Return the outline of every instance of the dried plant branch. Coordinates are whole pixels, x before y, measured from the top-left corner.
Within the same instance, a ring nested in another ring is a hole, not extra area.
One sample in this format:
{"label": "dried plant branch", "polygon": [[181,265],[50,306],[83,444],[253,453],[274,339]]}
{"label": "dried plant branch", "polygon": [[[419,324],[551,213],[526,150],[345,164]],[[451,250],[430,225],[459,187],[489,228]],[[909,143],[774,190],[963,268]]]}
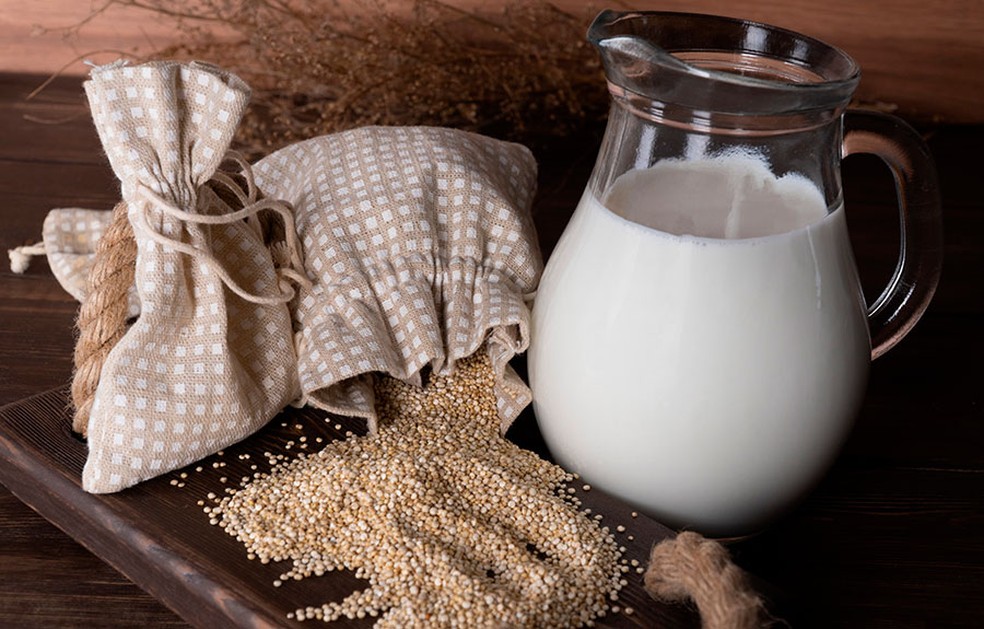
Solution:
{"label": "dried plant branch", "polygon": [[37,87],[24,97],[25,100],[31,100],[35,98],[42,92],[56,79],[70,67],[76,63],[92,55],[101,54],[116,54],[121,58],[128,57],[132,57],[131,53],[118,49],[103,49],[88,52],[78,55],[63,65]]}
{"label": "dried plant branch", "polygon": [[[409,7],[396,9],[380,0],[308,0],[106,0],[84,22],[89,23],[113,7],[144,9],[174,21],[182,40],[169,48],[153,53],[155,57],[207,60],[234,71],[254,86],[254,105],[246,115],[237,140],[254,157],[301,139],[367,124],[452,126],[522,142],[537,148],[594,126],[603,119],[609,103],[598,58],[583,37],[591,15],[574,15],[541,0],[518,0],[495,13],[478,13],[437,0],[413,0]],[[218,25],[238,36],[231,41],[217,39],[207,25]]]}

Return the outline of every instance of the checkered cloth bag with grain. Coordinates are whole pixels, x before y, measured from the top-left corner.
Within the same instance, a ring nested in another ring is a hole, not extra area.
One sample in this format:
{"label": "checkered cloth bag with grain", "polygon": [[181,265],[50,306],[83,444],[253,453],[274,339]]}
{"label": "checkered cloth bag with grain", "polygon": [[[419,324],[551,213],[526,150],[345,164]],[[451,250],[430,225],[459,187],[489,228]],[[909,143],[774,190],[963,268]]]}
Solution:
{"label": "checkered cloth bag with grain", "polygon": [[[289,146],[230,176],[218,170],[248,98],[248,87],[231,75],[208,65],[158,62],[137,66],[113,66],[97,69],[86,86],[95,123],[113,168],[122,183],[123,208],[136,241],[135,289],[119,291],[123,312],[140,316],[104,360],[87,424],[90,452],[82,480],[86,491],[111,492],[193,462],[253,433],[291,401],[366,419],[370,430],[377,429],[371,378],[380,372],[417,385],[425,372],[448,374],[459,359],[487,350],[496,374],[496,397],[503,432],[531,399],[529,390],[507,363],[529,344],[529,301],[543,269],[530,211],[536,177],[536,163],[525,147],[451,129],[415,127],[371,127],[324,136]],[[96,242],[117,224],[108,211],[52,210],[44,227],[45,246],[59,280],[88,307],[96,268]],[[280,211],[285,243],[273,243],[256,214],[262,209]]]}
{"label": "checkered cloth bag with grain", "polygon": [[538,283],[543,266],[529,209],[536,180],[536,164],[527,148],[473,134],[442,128],[368,127],[317,138],[286,147],[254,164],[257,182],[266,195],[288,201],[293,206],[304,251],[304,272],[315,281],[311,289],[302,291],[293,310],[300,382],[306,403],[337,413],[366,418],[372,431],[376,426],[371,376],[378,371],[417,385],[425,367],[440,375],[452,371],[456,361],[486,346],[497,376],[496,393],[503,432],[532,398],[529,390],[507,363],[516,353],[526,350],[529,342],[529,300]]}

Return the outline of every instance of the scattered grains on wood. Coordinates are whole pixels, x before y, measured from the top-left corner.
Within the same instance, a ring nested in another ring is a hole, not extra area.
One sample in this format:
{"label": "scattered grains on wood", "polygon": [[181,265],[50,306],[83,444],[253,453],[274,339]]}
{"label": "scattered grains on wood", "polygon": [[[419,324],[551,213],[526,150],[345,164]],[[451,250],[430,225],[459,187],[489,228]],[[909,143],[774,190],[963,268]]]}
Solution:
{"label": "scattered grains on wood", "polygon": [[434,376],[423,389],[386,377],[378,378],[374,390],[380,427],[375,435],[330,442],[323,450],[283,463],[212,506],[210,516],[263,563],[289,560],[293,566],[273,584],[348,568],[370,585],[340,601],[298,609],[288,616],[299,620],[377,617],[376,627],[558,627],[589,626],[608,609],[621,587],[620,552],[613,536],[577,510],[566,490],[571,474],[500,437],[493,371],[482,350],[460,363],[452,376]]}

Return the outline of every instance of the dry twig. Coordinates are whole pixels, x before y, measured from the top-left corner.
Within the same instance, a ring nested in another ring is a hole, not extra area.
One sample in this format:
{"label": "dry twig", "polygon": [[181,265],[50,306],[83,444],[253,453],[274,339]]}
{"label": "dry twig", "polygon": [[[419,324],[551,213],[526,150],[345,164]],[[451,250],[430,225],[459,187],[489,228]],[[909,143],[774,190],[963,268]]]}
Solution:
{"label": "dry twig", "polygon": [[[278,0],[107,0],[85,22],[90,22],[112,6],[138,7],[175,21],[182,38],[178,44],[153,54],[157,57],[206,60],[236,72],[254,87],[254,103],[239,131],[238,141],[253,158],[297,140],[363,125],[434,125],[461,128],[540,147],[602,121],[608,104],[598,57],[583,38],[590,14],[573,15],[540,0],[518,0],[494,14],[469,11],[438,0],[416,0],[403,8],[376,0],[287,2]],[[216,39],[210,27],[218,24],[237,35],[232,41]]]}

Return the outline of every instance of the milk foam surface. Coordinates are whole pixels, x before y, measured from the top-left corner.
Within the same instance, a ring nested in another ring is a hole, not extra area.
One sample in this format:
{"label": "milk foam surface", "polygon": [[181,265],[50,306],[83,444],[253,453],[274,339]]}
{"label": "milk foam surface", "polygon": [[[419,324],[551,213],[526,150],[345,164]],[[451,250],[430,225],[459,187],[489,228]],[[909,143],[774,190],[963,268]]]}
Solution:
{"label": "milk foam surface", "polygon": [[828,213],[822,195],[810,182],[798,177],[775,178],[764,164],[747,156],[724,159],[661,163],[651,169],[627,172],[614,183],[603,205],[588,190],[550,259],[535,302],[529,363],[535,410],[544,437],[557,460],[586,479],[671,524],[695,526],[709,535],[746,532],[790,503],[814,482],[837,452],[863,396],[870,353],[868,328],[842,206]]}
{"label": "milk foam surface", "polygon": [[745,155],[698,161],[665,161],[650,169],[629,171],[619,178],[609,192],[604,205],[613,212],[630,221],[671,234],[723,239],[751,238],[785,233],[817,222],[828,213],[822,194],[811,182],[797,175],[789,175],[777,179],[763,162]]}

